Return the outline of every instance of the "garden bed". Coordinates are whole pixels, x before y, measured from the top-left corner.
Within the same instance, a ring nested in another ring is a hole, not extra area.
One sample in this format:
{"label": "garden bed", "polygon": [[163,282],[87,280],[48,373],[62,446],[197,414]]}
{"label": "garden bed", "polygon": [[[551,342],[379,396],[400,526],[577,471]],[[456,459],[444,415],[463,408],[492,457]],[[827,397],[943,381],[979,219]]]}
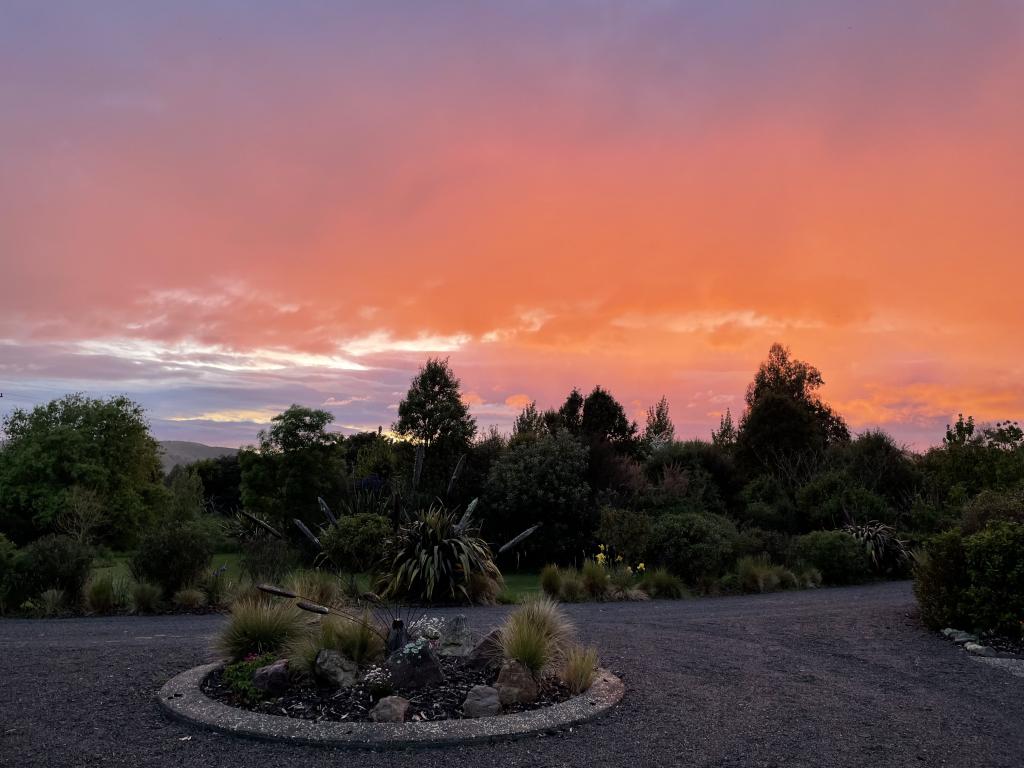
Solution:
{"label": "garden bed", "polygon": [[[368,683],[360,682],[350,687],[337,689],[309,683],[294,686],[284,695],[253,702],[238,694],[224,681],[222,668],[217,668],[202,681],[201,689],[205,695],[224,704],[260,713],[321,722],[371,722],[370,714],[379,696]],[[395,691],[410,702],[407,719],[413,723],[463,718],[462,705],[473,686],[489,686],[494,684],[497,671],[468,668],[460,659],[447,657],[440,660],[445,682],[421,688]],[[548,676],[540,681],[538,698],[530,704],[511,703],[503,709],[506,714],[548,707],[572,698],[569,688],[555,677]]]}

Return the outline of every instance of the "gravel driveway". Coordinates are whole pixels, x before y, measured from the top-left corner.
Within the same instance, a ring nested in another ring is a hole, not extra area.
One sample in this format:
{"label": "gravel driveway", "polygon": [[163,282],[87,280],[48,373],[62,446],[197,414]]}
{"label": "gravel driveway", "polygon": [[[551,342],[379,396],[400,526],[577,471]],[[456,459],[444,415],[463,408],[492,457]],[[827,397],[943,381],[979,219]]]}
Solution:
{"label": "gravel driveway", "polygon": [[[959,766],[1024,766],[1024,680],[970,659],[955,646],[921,629],[912,618],[914,603],[908,582],[869,586],[768,595],[639,604],[588,604],[569,607],[585,638],[599,645],[604,663],[623,677],[628,689],[623,702],[602,719],[560,734],[490,745],[405,752],[345,752],[242,740],[166,721],[153,703],[153,693],[176,672],[211,659],[210,642],[224,619],[218,616],[0,621],[0,766],[340,766],[359,768],[363,766],[565,766],[649,768],[660,766]],[[471,625],[487,629],[506,608],[468,610]]]}

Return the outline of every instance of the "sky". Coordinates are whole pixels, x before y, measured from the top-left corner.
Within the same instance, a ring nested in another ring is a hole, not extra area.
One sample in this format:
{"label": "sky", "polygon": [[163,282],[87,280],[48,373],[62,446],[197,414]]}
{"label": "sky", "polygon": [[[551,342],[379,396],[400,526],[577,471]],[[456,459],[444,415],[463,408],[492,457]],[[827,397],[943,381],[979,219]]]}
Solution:
{"label": "sky", "polygon": [[916,449],[938,442],[959,411],[983,421],[1024,417],[1024,3],[983,1],[537,2],[20,2],[1,0],[0,10],[0,414],[79,390],[97,396],[126,392],[145,406],[156,437],[231,446],[250,443],[271,417],[293,403],[328,409],[344,433],[389,426],[411,377],[428,356],[448,356],[479,425],[506,429],[526,401],[555,407],[572,387],[611,389],[635,419],[665,394],[680,438],[708,437],[725,408],[740,415],[745,387],[774,340],[823,371],[823,395],[857,431],[878,427]]}

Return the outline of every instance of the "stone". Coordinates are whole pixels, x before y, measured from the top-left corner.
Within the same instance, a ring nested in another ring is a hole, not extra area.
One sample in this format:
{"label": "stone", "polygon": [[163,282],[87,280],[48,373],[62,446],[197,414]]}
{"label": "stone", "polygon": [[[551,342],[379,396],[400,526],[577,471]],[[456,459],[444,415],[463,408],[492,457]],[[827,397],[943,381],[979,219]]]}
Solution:
{"label": "stone", "polygon": [[950,627],[948,627],[941,630],[941,632],[946,638],[951,638],[960,631]]}
{"label": "stone", "polygon": [[473,634],[468,625],[465,615],[459,614],[445,624],[440,640],[440,646],[437,653],[442,656],[465,657],[471,653],[475,645],[475,640]]}
{"label": "stone", "polygon": [[271,664],[257,669],[253,674],[252,683],[254,687],[266,694],[274,696],[281,695],[288,689],[290,678],[287,659],[282,659]]}
{"label": "stone", "polygon": [[468,718],[474,718],[495,716],[501,714],[502,708],[498,689],[490,686],[478,685],[469,690],[462,707],[463,715]]}
{"label": "stone", "polygon": [[317,654],[314,665],[316,677],[333,687],[338,688],[350,687],[355,684],[359,676],[359,666],[354,662],[335,650],[323,649]]}
{"label": "stone", "polygon": [[539,694],[538,686],[535,678],[531,671],[519,662],[512,660],[508,660],[502,664],[495,686],[498,690],[500,703],[504,706],[515,704],[529,704],[535,701]]}
{"label": "stone", "polygon": [[427,640],[421,639],[407,644],[390,656],[384,664],[393,685],[397,689],[414,689],[445,682],[445,676],[441,668],[439,660]]}
{"label": "stone", "polygon": [[986,657],[992,657],[996,656],[996,652],[993,648],[973,642],[967,642],[964,646],[965,650],[974,655]]}
{"label": "stone", "polygon": [[963,645],[969,642],[977,642],[978,637],[970,633],[958,630],[956,630],[950,637],[955,644]]}
{"label": "stone", "polygon": [[493,629],[477,643],[465,658],[465,663],[469,668],[479,670],[488,668],[497,670],[501,662],[500,629]]}
{"label": "stone", "polygon": [[375,722],[382,722],[399,723],[404,722],[406,713],[410,703],[407,699],[399,696],[388,696],[379,700],[377,704],[373,707],[370,713],[371,720]]}

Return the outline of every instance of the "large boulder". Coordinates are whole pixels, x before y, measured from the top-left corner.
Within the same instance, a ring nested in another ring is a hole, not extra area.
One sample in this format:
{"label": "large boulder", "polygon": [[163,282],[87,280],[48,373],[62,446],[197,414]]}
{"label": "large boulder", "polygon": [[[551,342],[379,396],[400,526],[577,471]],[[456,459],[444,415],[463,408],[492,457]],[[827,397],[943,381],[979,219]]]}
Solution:
{"label": "large boulder", "polygon": [[399,723],[404,722],[406,713],[410,703],[407,699],[399,696],[388,696],[380,700],[373,708],[370,713],[371,720],[375,722],[388,722]]}
{"label": "large boulder", "polygon": [[332,687],[343,688],[353,686],[359,677],[359,666],[354,662],[335,650],[323,649],[317,654],[314,666],[316,676],[322,681]]}
{"label": "large boulder", "polygon": [[502,655],[500,643],[500,629],[493,629],[477,643],[465,658],[465,664],[472,669],[492,669],[497,670],[501,663]]}
{"label": "large boulder", "polygon": [[539,692],[538,684],[532,672],[518,661],[508,660],[502,664],[495,686],[499,694],[500,703],[504,706],[508,706],[512,704],[531,704],[538,698]]}
{"label": "large boulder", "polygon": [[501,714],[502,708],[499,692],[495,687],[479,685],[470,689],[463,704],[462,710],[465,717],[472,718],[495,716]]}
{"label": "large boulder", "polygon": [[465,615],[459,614],[445,623],[438,650],[439,655],[444,656],[465,657],[474,649],[475,641],[473,634],[468,625]]}
{"label": "large boulder", "polygon": [[253,674],[252,683],[255,688],[268,695],[275,696],[281,695],[287,690],[290,678],[287,659],[282,659],[271,664],[257,669]]}
{"label": "large boulder", "polygon": [[438,658],[425,637],[404,646],[389,657],[384,666],[390,676],[391,682],[396,689],[414,689],[445,682],[445,677]]}

